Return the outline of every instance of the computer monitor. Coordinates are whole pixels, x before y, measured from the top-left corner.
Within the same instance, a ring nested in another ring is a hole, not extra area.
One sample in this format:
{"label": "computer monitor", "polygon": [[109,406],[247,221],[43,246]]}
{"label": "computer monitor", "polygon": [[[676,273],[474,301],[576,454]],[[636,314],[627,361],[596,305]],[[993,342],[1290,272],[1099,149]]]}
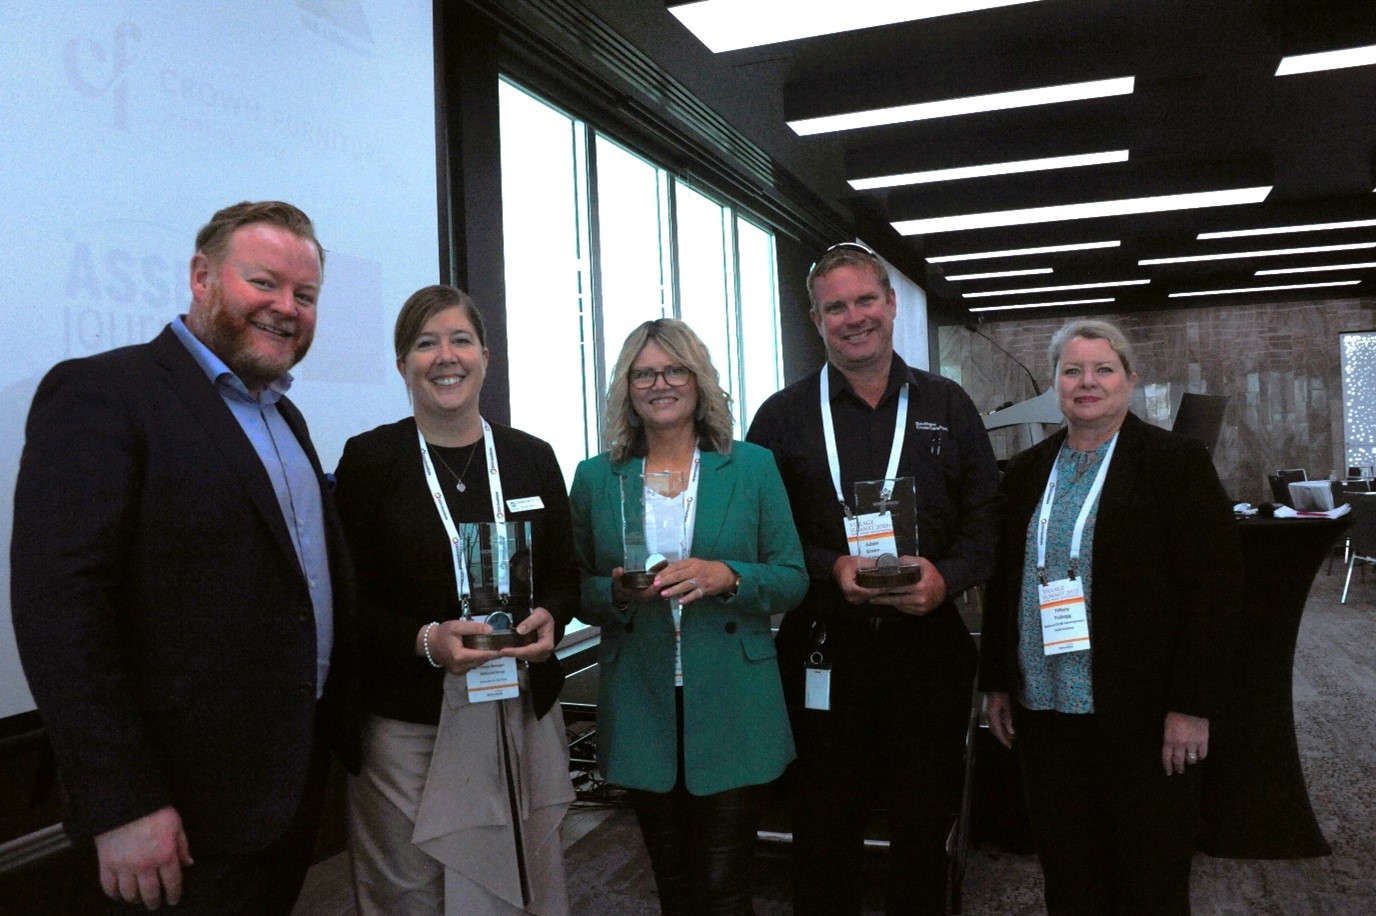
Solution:
{"label": "computer monitor", "polygon": [[1221,429],[1229,396],[1206,395],[1186,392],[1182,396],[1172,430],[1202,443],[1211,455],[1217,442]]}

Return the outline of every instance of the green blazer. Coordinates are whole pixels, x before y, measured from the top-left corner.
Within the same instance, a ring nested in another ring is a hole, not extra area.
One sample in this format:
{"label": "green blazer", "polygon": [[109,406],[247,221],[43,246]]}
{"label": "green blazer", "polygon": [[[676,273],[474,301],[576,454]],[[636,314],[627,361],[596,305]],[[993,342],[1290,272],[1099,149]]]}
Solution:
{"label": "green blazer", "polygon": [[[691,794],[706,795],[776,779],[795,754],[780,682],[769,617],[791,610],[801,601],[809,584],[786,493],[770,451],[751,444],[735,441],[730,455],[702,452],[692,557],[723,561],[742,577],[739,591],[728,601],[708,597],[687,605],[682,616],[683,744],[686,785]],[[582,578],[581,620],[601,627],[597,744],[600,768],[609,781],[633,789],[667,793],[676,784],[678,744],[673,670],[674,634],[668,600],[641,601],[621,610],[611,605],[611,570],[623,561],[620,478],[643,468],[643,458],[614,464],[605,452],[578,465],[570,495],[576,552]]]}

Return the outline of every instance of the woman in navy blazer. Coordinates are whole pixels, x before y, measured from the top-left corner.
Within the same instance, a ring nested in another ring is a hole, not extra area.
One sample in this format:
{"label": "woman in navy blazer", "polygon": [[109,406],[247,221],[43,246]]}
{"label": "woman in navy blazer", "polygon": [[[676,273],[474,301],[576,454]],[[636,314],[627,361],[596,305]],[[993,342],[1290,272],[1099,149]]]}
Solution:
{"label": "woman in navy blazer", "polygon": [[[1045,877],[1045,898],[1049,914],[1189,913],[1189,882],[1200,789],[1199,764],[1209,753],[1209,721],[1219,713],[1226,685],[1226,625],[1240,592],[1241,554],[1230,508],[1206,449],[1197,442],[1146,424],[1127,410],[1136,379],[1129,344],[1120,330],[1106,322],[1082,320],[1067,325],[1053,337],[1050,355],[1067,429],[1013,458],[1003,479],[1004,512],[999,559],[987,593],[979,687],[988,693],[988,719],[995,738],[1017,750],[1033,829]],[[1075,591],[1084,593],[1081,632],[1055,615],[1074,617]],[[1073,560],[1076,528],[1081,547]]]}
{"label": "woman in navy blazer", "polygon": [[[703,342],[681,321],[661,319],[642,324],[628,338],[613,369],[606,414],[610,451],[579,464],[571,492],[575,546],[582,575],[581,619],[601,627],[597,751],[606,778],[630,790],[665,914],[749,913],[751,904],[750,876],[761,786],[779,776],[794,755],[769,620],[799,604],[808,586],[802,553],[780,476],[769,451],[731,438],[730,406]],[[645,470],[680,472],[683,489],[648,512],[669,518],[675,532],[651,547],[670,559],[649,587],[637,591],[623,586],[623,481],[634,481],[631,491],[638,502],[639,475]]]}

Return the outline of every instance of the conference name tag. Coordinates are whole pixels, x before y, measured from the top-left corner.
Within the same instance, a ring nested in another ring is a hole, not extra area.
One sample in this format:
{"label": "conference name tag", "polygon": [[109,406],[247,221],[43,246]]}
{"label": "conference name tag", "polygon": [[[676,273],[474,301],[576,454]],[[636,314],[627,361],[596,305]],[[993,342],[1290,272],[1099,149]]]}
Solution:
{"label": "conference name tag", "polygon": [[1072,579],[1060,579],[1038,587],[1041,622],[1045,656],[1054,655],[1090,649],[1090,641],[1086,602],[1081,579]]}
{"label": "conference name tag", "polygon": [[529,497],[508,499],[507,504],[508,510],[513,513],[544,509],[542,500],[540,496],[531,496]]}
{"label": "conference name tag", "polygon": [[830,683],[831,673],[830,668],[808,666],[805,670],[805,709],[826,711],[830,709]]}
{"label": "conference name tag", "polygon": [[898,552],[895,538],[892,513],[867,513],[856,516],[847,516],[844,520],[849,551],[852,556],[867,558],[876,558],[885,554],[897,556]]}
{"label": "conference name tag", "polygon": [[467,673],[466,679],[469,703],[487,702],[512,698],[519,696],[519,683],[515,658],[505,657],[489,661]]}

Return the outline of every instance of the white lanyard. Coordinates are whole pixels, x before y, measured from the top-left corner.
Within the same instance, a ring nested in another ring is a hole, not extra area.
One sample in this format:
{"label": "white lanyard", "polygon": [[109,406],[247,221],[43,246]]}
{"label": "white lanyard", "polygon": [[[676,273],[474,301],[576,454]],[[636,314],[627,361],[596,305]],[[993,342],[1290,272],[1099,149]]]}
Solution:
{"label": "white lanyard", "polygon": [[[431,487],[433,500],[451,543],[451,552],[458,595],[466,616],[468,610],[470,589],[466,553],[462,548],[457,528],[449,510],[423,434],[417,425],[417,432],[423,468],[427,483]],[[500,523],[505,521],[505,511],[503,506],[498,462],[491,428],[486,419],[481,419],[483,431],[483,442],[487,457],[489,484],[494,520]]]}
{"label": "white lanyard", "polygon": [[[1070,549],[1069,578],[1076,578],[1082,540],[1088,517],[1102,489],[1119,435],[1115,433],[1096,474],[1095,479],[1082,505],[1073,531]],[[1058,466],[1061,452],[1057,453],[1043,496],[1036,530],[1037,544],[1037,570],[1040,581],[1047,582],[1046,567],[1047,533],[1051,509],[1054,504],[1058,477]]]}
{"label": "white lanyard", "polygon": [[[830,472],[838,501],[845,508],[847,516],[851,514],[847,503],[842,492],[839,459],[830,402],[829,366],[824,366],[821,371],[820,382],[820,403],[825,443]],[[908,406],[908,386],[905,381],[900,390],[895,427],[888,466],[884,476],[886,480],[894,480],[897,476],[904,439]],[[887,501],[892,494],[892,486],[886,485],[882,494]]]}
{"label": "white lanyard", "polygon": [[[695,525],[698,486],[700,473],[700,450],[695,448],[688,485],[683,494],[684,504],[678,556],[676,559],[686,559],[690,553]],[[675,686],[683,686],[682,654],[682,610],[678,599],[673,597],[670,601],[670,609],[675,631],[675,653],[674,670]],[[650,512],[646,511],[647,543],[650,536]]]}

